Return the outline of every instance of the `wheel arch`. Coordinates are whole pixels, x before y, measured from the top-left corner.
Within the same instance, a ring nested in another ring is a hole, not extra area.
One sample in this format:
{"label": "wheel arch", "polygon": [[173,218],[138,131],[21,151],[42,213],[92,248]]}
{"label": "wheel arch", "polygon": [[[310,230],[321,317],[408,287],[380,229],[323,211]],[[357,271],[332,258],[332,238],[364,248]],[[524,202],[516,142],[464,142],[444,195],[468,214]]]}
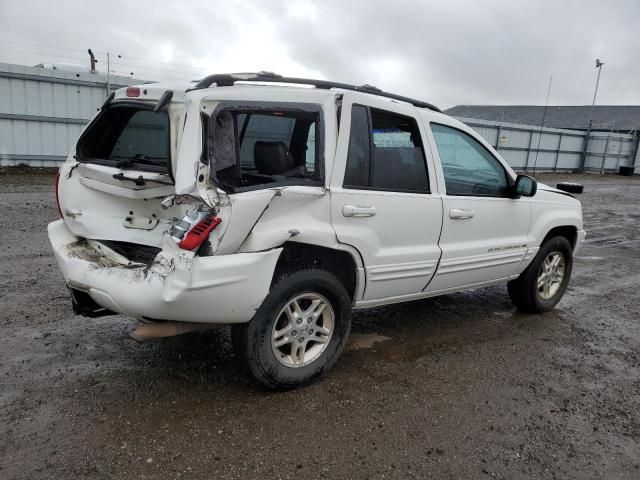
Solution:
{"label": "wheel arch", "polygon": [[541,246],[548,240],[556,236],[561,236],[567,238],[567,239],[571,245],[572,249],[575,249],[577,242],[578,230],[575,225],[561,225],[553,227],[549,230],[539,245]]}
{"label": "wheel arch", "polygon": [[578,200],[554,193],[540,188],[536,195],[531,202],[531,210],[530,245],[535,246],[541,246],[550,238],[557,235],[566,237],[574,250],[578,247],[579,233],[583,227],[583,222],[581,205]]}
{"label": "wheel arch", "polygon": [[347,247],[335,248],[300,242],[288,241],[281,245],[283,250],[276,264],[272,280],[272,284],[283,272],[300,269],[307,267],[315,267],[324,269],[334,274],[344,286],[353,302],[361,297],[364,286],[364,270],[361,259],[357,251],[352,251]]}

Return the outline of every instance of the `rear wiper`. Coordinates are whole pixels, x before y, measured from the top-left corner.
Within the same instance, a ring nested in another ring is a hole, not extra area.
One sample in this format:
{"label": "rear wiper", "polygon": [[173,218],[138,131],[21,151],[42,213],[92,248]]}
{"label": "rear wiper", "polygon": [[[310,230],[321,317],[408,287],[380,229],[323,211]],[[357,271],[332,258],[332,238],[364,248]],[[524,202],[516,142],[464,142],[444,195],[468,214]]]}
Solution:
{"label": "rear wiper", "polygon": [[146,185],[145,179],[141,175],[136,178],[128,177],[123,174],[123,173],[113,174],[113,178],[118,180],[125,181],[130,181],[134,182],[137,186],[142,186]]}
{"label": "rear wiper", "polygon": [[162,166],[166,165],[166,162],[153,161],[159,157],[149,157],[144,154],[136,154],[134,156],[122,159],[117,162],[116,165],[118,168],[124,168],[132,166],[135,163],[141,162],[142,163],[149,163]]}
{"label": "rear wiper", "polygon": [[144,178],[141,174],[136,178],[126,176],[122,173],[113,174],[113,178],[118,180],[125,181],[130,181],[134,183],[138,186],[142,186],[146,185],[146,182],[151,182],[160,184],[165,185],[173,185],[172,183],[156,180]]}

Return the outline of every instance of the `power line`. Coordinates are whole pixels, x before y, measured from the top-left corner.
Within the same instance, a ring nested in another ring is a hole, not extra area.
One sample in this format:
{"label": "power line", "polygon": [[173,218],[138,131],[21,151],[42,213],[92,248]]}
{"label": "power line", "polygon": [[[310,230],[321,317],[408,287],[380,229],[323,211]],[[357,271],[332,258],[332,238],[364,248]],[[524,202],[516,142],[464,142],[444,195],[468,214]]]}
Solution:
{"label": "power line", "polygon": [[[163,61],[120,54],[115,54],[120,58],[128,61],[129,59],[144,62],[172,66],[181,68],[181,72],[186,68],[201,74],[202,70],[192,65],[183,64]],[[5,43],[28,46],[52,50],[62,50],[72,52],[76,52],[84,58],[87,50],[37,44],[38,43],[20,42],[0,39],[0,43]],[[103,51],[94,50],[94,52],[102,56],[106,56],[107,52]],[[46,54],[53,57],[55,55],[61,58],[74,58],[55,54]],[[145,65],[140,65],[133,62],[127,62],[142,67],[146,67]],[[159,69],[159,67],[147,67],[149,68],[154,68]],[[22,53],[28,53],[30,52],[20,51]]]}
{"label": "power line", "polygon": [[[50,57],[68,59],[74,59],[72,60],[80,61],[79,57],[74,57],[66,55],[52,54],[44,54],[36,52],[25,51],[21,50],[15,50],[3,49],[3,51],[13,54],[27,55],[36,56],[42,58],[43,56]],[[82,63],[83,63],[87,60],[83,58]]]}
{"label": "power line", "polygon": [[[113,64],[130,70],[122,76],[131,76],[132,70],[138,77],[151,77],[174,80],[185,81],[191,81],[194,77],[199,77],[203,75],[204,71],[181,72],[177,70],[167,69],[159,67],[152,67],[141,65],[135,65],[118,62],[110,62]],[[86,63],[87,59],[68,55],[50,54],[44,54],[20,50],[10,49],[12,50],[5,49],[4,51],[12,55],[26,55],[36,57],[41,61],[45,56],[49,59],[54,59],[73,60],[80,64]],[[181,76],[171,75],[171,73],[185,73]],[[112,73],[116,71],[111,69]]]}
{"label": "power line", "polygon": [[[125,63],[114,61],[110,62],[114,65],[125,66],[133,66],[146,69],[163,71],[177,73],[182,74],[186,72],[183,70],[178,70],[170,69],[162,67],[152,67],[133,63],[127,62],[129,63]],[[190,71],[201,75],[205,73],[204,69],[202,70],[194,69]]]}
{"label": "power line", "polygon": [[122,55],[120,56],[124,59],[129,59],[147,62],[154,63],[162,64],[172,66],[187,68],[195,70],[199,68],[192,65],[180,64],[171,62],[167,62],[158,60],[147,59],[138,57],[134,57],[127,55]]}
{"label": "power line", "polygon": [[7,43],[19,45],[30,46],[47,49],[52,49],[69,51],[78,52],[85,52],[84,50],[78,49],[73,49],[69,48],[38,44],[34,43],[24,42],[20,42],[0,39],[0,43]]}

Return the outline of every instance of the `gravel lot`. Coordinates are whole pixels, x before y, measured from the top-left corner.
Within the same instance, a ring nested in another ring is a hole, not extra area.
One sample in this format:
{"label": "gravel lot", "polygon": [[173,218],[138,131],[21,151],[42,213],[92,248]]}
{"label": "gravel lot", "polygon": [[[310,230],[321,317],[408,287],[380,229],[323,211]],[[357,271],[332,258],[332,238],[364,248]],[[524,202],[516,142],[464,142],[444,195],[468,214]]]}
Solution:
{"label": "gravel lot", "polygon": [[119,316],[90,319],[74,316],[67,293],[46,239],[46,224],[57,217],[51,174],[0,173],[0,479],[76,478],[241,478],[573,478],[640,479],[640,178],[562,175],[541,177],[552,185],[563,179],[584,183],[583,206],[589,242],[576,260],[571,288],[556,310],[541,316],[516,314],[502,286],[357,313],[349,347],[329,376],[312,387],[284,393],[269,392],[254,384],[230,349],[229,331],[225,328],[138,345],[127,336],[134,322]]}

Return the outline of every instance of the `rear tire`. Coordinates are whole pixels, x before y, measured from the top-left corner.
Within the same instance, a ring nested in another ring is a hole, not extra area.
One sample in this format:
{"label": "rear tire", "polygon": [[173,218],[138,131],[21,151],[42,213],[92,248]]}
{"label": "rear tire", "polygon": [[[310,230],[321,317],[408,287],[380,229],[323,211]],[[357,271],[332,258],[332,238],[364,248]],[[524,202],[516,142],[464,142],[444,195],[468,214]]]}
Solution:
{"label": "rear tire", "polygon": [[236,326],[233,333],[234,343],[244,356],[250,372],[262,384],[273,389],[287,389],[309,384],[319,379],[333,366],[343,349],[351,326],[351,300],[345,288],[338,278],[325,270],[310,268],[283,274],[275,281],[263,303],[249,323]]}
{"label": "rear tire", "polygon": [[508,292],[512,301],[519,311],[531,313],[540,313],[552,310],[564,295],[570,279],[573,261],[571,244],[565,237],[557,236],[546,241],[541,247],[534,259],[518,278],[508,283]]}

